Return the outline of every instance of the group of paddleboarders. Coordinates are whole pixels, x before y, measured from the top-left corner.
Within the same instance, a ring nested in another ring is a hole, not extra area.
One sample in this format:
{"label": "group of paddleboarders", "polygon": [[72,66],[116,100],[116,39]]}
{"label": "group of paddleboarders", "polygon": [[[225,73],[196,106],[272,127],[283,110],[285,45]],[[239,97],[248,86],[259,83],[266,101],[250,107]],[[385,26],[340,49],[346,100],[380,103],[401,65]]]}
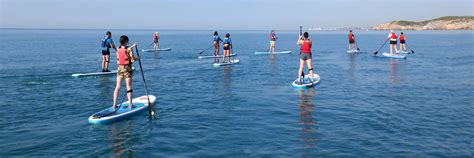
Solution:
{"label": "group of paddleboarders", "polygon": [[[390,55],[392,55],[393,51],[391,50],[394,50],[397,55],[399,51],[406,51],[406,38],[403,32],[401,32],[397,37],[397,35],[392,29],[387,37],[387,41],[388,39],[390,42],[389,48],[390,50]],[[348,49],[351,50],[356,50],[357,46],[355,35],[353,34],[352,30],[350,30],[348,35],[349,45]],[[398,39],[400,42],[399,49],[397,49],[397,43]]]}
{"label": "group of paddleboarders", "polygon": [[[402,51],[406,51],[406,38],[403,32],[402,31],[398,37],[395,32],[392,29],[391,31],[387,38],[390,40],[390,55],[392,55],[392,50],[395,50],[395,53],[398,54],[399,50]],[[400,41],[399,49],[397,49],[397,36]]]}
{"label": "group of paddleboarders", "polygon": [[[219,36],[217,31],[215,31],[213,35],[213,37],[214,55],[215,57],[219,56],[220,44],[221,41],[223,44],[223,56],[222,63],[224,63],[226,59],[227,57],[228,59],[228,63],[231,63],[231,59],[230,58],[233,45],[232,44],[232,40],[229,33],[226,33],[223,41]],[[219,62],[217,58],[214,58],[215,62],[214,60],[215,63]]]}
{"label": "group of paddleboarders", "polygon": [[[102,40],[102,60],[103,58],[102,65],[102,72],[109,72],[110,49],[114,49],[116,53],[117,67],[117,80],[113,96],[113,109],[117,108],[117,99],[121,88],[122,80],[125,79],[125,83],[127,91],[126,91],[129,104],[129,109],[131,109],[133,105],[132,102],[132,79],[133,71],[132,66],[133,62],[139,59],[139,58],[135,56],[132,49],[137,47],[137,42],[128,47],[129,41],[128,36],[124,35],[121,36],[119,41],[120,45],[117,49],[112,39],[112,33],[109,31],[107,31],[106,34]],[[156,32],[153,37],[155,45],[155,48],[157,48],[158,42],[158,33]]]}

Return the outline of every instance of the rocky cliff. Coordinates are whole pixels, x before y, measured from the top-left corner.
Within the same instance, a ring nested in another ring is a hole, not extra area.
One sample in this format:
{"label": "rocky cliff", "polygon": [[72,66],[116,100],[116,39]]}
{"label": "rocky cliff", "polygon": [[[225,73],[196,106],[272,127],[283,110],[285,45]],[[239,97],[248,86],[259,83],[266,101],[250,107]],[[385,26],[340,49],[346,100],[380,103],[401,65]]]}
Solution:
{"label": "rocky cliff", "polygon": [[373,29],[378,30],[474,30],[474,16],[445,16],[447,17],[443,17],[430,20],[415,22],[417,21],[394,21],[387,23],[381,24],[373,27]]}

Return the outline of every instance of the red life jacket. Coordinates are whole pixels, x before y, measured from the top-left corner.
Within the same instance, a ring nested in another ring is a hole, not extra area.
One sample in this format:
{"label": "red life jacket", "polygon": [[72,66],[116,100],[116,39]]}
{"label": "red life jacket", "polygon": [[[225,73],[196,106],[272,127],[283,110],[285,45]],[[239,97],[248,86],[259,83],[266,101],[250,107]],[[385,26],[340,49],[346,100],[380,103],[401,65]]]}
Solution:
{"label": "red life jacket", "polygon": [[154,34],[153,39],[156,40],[158,39],[158,35],[156,34]]}
{"label": "red life jacket", "polygon": [[302,53],[309,54],[311,53],[311,49],[312,45],[311,46],[311,42],[308,38],[308,40],[304,40],[300,50],[301,52]]}
{"label": "red life jacket", "polygon": [[131,63],[129,59],[129,56],[127,54],[127,48],[119,47],[117,50],[118,65],[130,65]]}
{"label": "red life jacket", "polygon": [[353,39],[353,34],[351,33],[349,33],[348,37],[351,42]]}
{"label": "red life jacket", "polygon": [[391,39],[397,39],[397,35],[395,33],[391,33]]}
{"label": "red life jacket", "polygon": [[399,38],[402,42],[402,39],[404,42],[405,38],[404,35],[400,35]]}

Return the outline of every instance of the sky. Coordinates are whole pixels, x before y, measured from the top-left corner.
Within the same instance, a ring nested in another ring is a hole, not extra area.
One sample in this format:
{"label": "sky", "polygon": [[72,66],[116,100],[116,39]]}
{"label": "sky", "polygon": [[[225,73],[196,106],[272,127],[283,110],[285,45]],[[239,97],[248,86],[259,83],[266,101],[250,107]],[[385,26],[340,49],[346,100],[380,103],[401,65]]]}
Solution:
{"label": "sky", "polygon": [[468,0],[93,0],[0,0],[0,28],[24,28],[79,29],[160,29],[183,30],[264,30],[270,29],[287,30],[296,30],[301,25],[307,27],[337,28],[346,27],[368,27],[395,20],[411,20],[415,21],[426,20],[443,16],[474,16],[474,0]]}

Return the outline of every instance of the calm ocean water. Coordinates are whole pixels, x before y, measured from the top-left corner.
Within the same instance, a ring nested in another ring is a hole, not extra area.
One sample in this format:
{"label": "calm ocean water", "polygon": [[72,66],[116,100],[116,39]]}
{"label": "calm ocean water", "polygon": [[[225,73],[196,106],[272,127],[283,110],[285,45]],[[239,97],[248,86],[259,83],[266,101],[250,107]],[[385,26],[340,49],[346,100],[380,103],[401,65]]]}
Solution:
{"label": "calm ocean water", "polygon": [[[313,53],[315,72],[321,76],[321,83],[314,88],[303,90],[293,89],[290,83],[296,78],[298,62],[298,48],[295,44],[298,31],[276,32],[280,37],[277,44],[277,50],[292,50],[292,54],[275,56],[253,55],[253,51],[266,51],[268,46],[267,31],[220,31],[231,33],[240,63],[229,67],[213,68],[211,59],[197,59],[198,52],[210,46],[211,31],[161,31],[161,46],[173,48],[171,52],[141,53],[146,78],[150,93],[157,96],[157,119],[150,120],[145,113],[127,120],[109,125],[93,125],[86,122],[91,114],[112,105],[112,95],[116,78],[112,76],[73,78],[71,74],[81,72],[94,72],[100,69],[100,40],[106,30],[20,30],[2,29],[0,33],[0,53],[2,57],[0,64],[0,107],[0,156],[116,156],[139,157],[149,156],[236,157],[329,157],[333,156],[388,157],[426,157],[449,156],[472,157],[474,152],[473,91],[474,31],[406,31],[408,46],[417,53],[410,54],[406,60],[390,59],[370,56],[382,44],[388,33],[383,31],[355,31],[361,50],[368,52],[352,55],[345,53],[347,47],[346,32],[314,32],[309,34],[314,43]],[[126,34],[142,48],[148,46],[153,31],[111,30],[116,44],[120,35]],[[138,71],[135,72],[134,83],[134,97],[144,95],[144,88]],[[387,45],[379,53],[389,50]],[[211,51],[203,53],[210,56]]]}

